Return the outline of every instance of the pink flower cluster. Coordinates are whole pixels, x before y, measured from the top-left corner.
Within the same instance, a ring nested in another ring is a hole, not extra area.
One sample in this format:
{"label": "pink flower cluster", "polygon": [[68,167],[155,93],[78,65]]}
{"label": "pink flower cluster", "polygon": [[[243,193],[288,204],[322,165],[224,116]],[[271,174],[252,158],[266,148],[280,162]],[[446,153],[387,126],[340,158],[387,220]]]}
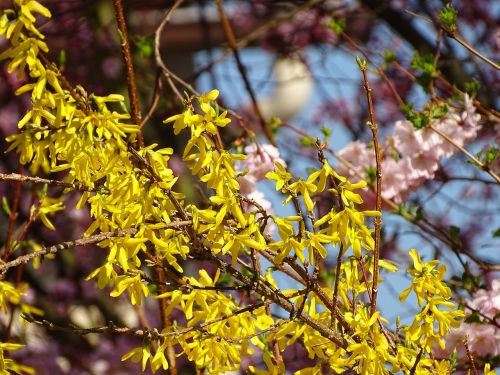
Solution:
{"label": "pink flower cluster", "polygon": [[493,320],[500,325],[500,319],[497,314],[500,314],[500,279],[492,281],[492,286],[490,290],[481,289],[475,295],[473,300],[467,303],[470,311],[479,313],[483,323],[462,323],[460,327],[451,330],[445,338],[447,348],[443,351],[437,350],[438,357],[448,357],[456,347],[458,357],[466,359],[467,356],[463,342],[467,339],[467,344],[470,350],[478,356],[495,356],[500,355],[500,328],[492,323],[484,319],[487,318]]}
{"label": "pink flower cluster", "polygon": [[[472,99],[465,95],[465,103],[463,111],[460,113],[452,109],[442,118],[432,120],[430,124],[436,131],[429,128],[415,130],[411,122],[406,120],[396,122],[393,136],[389,138],[384,148],[384,157],[382,163],[382,196],[397,203],[403,203],[410,192],[415,190],[425,181],[433,178],[439,166],[440,159],[444,157],[450,157],[458,151],[456,146],[462,146],[475,139],[480,128],[479,122],[480,115],[476,114]],[[338,154],[352,164],[360,175],[366,176],[366,168],[375,168],[375,152],[362,142],[356,141],[348,144]],[[337,172],[354,180],[359,180],[354,171],[342,163],[338,163]],[[442,133],[453,141],[454,145],[449,142],[437,132]]]}
{"label": "pink flower cluster", "polygon": [[[274,170],[276,161],[286,167],[285,161],[280,157],[278,149],[272,145],[268,144],[258,145],[253,143],[245,147],[244,151],[247,157],[243,162],[242,169],[248,173],[238,178],[240,186],[240,191],[245,197],[254,201],[258,204],[269,214],[273,213],[271,202],[267,200],[262,192],[257,189],[256,184],[264,179],[267,173]],[[272,234],[274,228],[273,223],[268,222],[266,229],[267,234]],[[254,211],[255,207],[250,204],[245,204],[245,209]]]}

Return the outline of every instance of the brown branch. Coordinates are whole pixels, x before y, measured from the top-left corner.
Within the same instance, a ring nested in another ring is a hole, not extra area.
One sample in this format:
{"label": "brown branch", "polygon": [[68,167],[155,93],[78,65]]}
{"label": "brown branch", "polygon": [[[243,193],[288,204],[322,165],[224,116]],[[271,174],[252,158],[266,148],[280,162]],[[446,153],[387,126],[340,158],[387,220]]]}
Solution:
{"label": "brown branch", "polygon": [[219,13],[224,31],[230,47],[234,55],[239,72],[243,80],[246,89],[250,97],[256,114],[266,137],[271,144],[275,145],[274,138],[264,118],[257,101],[256,96],[253,90],[246,72],[246,69],[243,63],[242,63],[237,44],[231,27],[225,13],[221,0],[215,0]]}
{"label": "brown branch", "polygon": [[[381,156],[381,152],[378,137],[378,132],[374,109],[373,101],[367,75],[367,62],[358,60],[359,65],[363,75],[364,87],[366,94],[368,103],[370,119],[369,125],[372,132],[376,162],[376,210],[382,213],[382,177]],[[373,278],[371,300],[371,316],[376,312],[376,308],[378,288],[379,267],[380,247],[380,236],[382,221],[380,215],[375,218],[375,234],[374,253]]]}
{"label": "brown branch", "polygon": [[475,361],[472,354],[470,350],[467,342],[467,338],[465,338],[463,342],[464,346],[465,347],[467,356],[469,359],[470,360],[474,375],[478,375],[478,371],[476,367]]}
{"label": "brown branch", "polygon": [[258,303],[244,307],[230,314],[223,314],[212,320],[199,323],[191,327],[185,328],[163,333],[159,333],[156,329],[150,329],[144,328],[138,329],[126,327],[118,327],[112,324],[113,323],[104,326],[85,328],[81,328],[73,325],[69,326],[60,326],[46,320],[39,321],[28,315],[24,315],[24,319],[31,323],[40,325],[50,330],[67,331],[71,332],[77,335],[98,334],[110,333],[115,334],[125,334],[147,338],[150,340],[160,340],[172,336],[177,337],[193,331],[198,330],[206,334],[209,333],[203,330],[206,327],[224,320],[228,319],[246,312],[250,312],[265,305],[265,302],[258,302]]}
{"label": "brown branch", "polygon": [[[11,251],[11,242],[14,231],[15,222],[17,221],[19,203],[21,195],[21,181],[17,181],[14,193],[14,198],[12,207],[9,216],[6,236],[5,243],[4,253],[2,255],[2,260],[7,261],[10,255]],[[1,181],[4,174],[0,174],[0,179]],[[20,172],[22,169],[22,165],[19,168]]]}
{"label": "brown branch", "polygon": [[[123,230],[119,230],[108,232],[103,232],[96,235],[85,238],[69,241],[48,247],[42,249],[19,257],[12,261],[0,264],[0,275],[5,273],[10,268],[29,263],[32,259],[49,254],[54,254],[62,250],[73,248],[79,246],[83,246],[97,243],[115,237],[122,237],[126,235],[134,235],[138,230],[136,227]],[[191,219],[186,221],[176,221],[166,224],[165,223],[165,228],[178,228],[192,224]]]}
{"label": "brown branch", "polygon": [[489,64],[497,70],[500,70],[500,65],[499,65],[487,57],[485,56],[475,49],[469,44],[454,32],[452,33],[448,32],[443,27],[443,31],[447,32],[448,36],[457,42],[465,48],[474,55],[476,56],[485,62]]}
{"label": "brown branch", "polygon": [[[116,19],[118,25],[121,48],[126,69],[127,85],[128,89],[132,120],[134,124],[139,125],[141,124],[141,115],[138,98],[138,93],[135,78],[134,68],[127,29],[123,8],[121,0],[113,0]],[[138,134],[137,144],[141,149],[143,146],[143,140],[141,131]]]}
{"label": "brown branch", "polygon": [[183,3],[183,0],[177,0],[171,8],[167,10],[164,16],[162,21],[155,31],[155,38],[154,43],[155,59],[156,63],[161,69],[166,79],[172,90],[181,101],[184,99],[182,95],[175,85],[172,79],[172,74],[164,62],[161,56],[160,49],[161,34],[164,28],[169,21],[173,11]]}
{"label": "brown branch", "polygon": [[[254,288],[255,292],[278,305],[282,308],[295,316],[295,317],[315,330],[324,337],[342,348],[346,348],[348,344],[347,341],[336,332],[329,327],[313,318],[302,311],[297,312],[296,306],[291,302],[279,291],[268,287],[261,283],[257,283]],[[253,282],[251,278],[241,273],[230,265],[211,253],[210,251],[205,251],[200,255],[203,256],[223,271],[227,271],[234,277],[244,284],[248,285],[252,285]]]}
{"label": "brown branch", "polygon": [[0,181],[9,181],[26,182],[30,182],[38,184],[46,184],[64,187],[76,190],[91,192],[97,191],[96,189],[86,186],[80,183],[68,183],[63,181],[47,179],[38,177],[33,177],[20,174],[13,173],[7,174],[0,173]]}
{"label": "brown branch", "polygon": [[160,97],[161,91],[163,84],[163,80],[162,82],[160,71],[158,71],[155,81],[155,87],[154,89],[152,101],[149,109],[147,113],[142,120],[140,125],[141,129],[149,120],[152,116],[158,104]]}
{"label": "brown branch", "polygon": [[487,165],[483,163],[466,149],[462,146],[458,144],[452,139],[442,132],[436,128],[431,124],[427,126],[436,133],[443,138],[449,143],[468,157],[472,161],[482,170],[488,173],[495,180],[497,184],[500,184],[500,177]]}

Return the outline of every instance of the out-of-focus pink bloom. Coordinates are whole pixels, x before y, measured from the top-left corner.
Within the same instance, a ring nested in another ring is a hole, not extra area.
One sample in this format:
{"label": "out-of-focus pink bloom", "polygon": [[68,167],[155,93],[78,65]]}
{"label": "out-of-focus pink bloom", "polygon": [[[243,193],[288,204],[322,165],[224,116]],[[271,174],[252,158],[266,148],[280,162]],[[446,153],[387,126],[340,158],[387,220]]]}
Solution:
{"label": "out-of-focus pink bloom", "polygon": [[254,176],[249,174],[246,174],[246,175],[238,177],[237,180],[240,185],[240,193],[247,196],[256,190],[256,181]]}
{"label": "out-of-focus pink bloom", "polygon": [[256,182],[263,180],[266,174],[275,169],[275,162],[277,161],[284,166],[286,166],[285,161],[280,157],[278,149],[272,145],[268,144],[265,144],[258,146],[254,143],[246,146],[244,150],[247,156],[246,160],[244,161],[244,165],[248,170],[248,174],[254,177]]}
{"label": "out-of-focus pink bloom", "polygon": [[382,196],[387,199],[393,199],[397,203],[401,203],[403,200],[401,194],[408,190],[407,175],[409,171],[410,167],[407,159],[402,159],[397,161],[392,158],[388,158],[382,161]]}
{"label": "out-of-focus pink bloom", "polygon": [[492,282],[492,290],[486,290],[482,289],[477,292],[474,299],[470,304],[471,307],[479,311],[490,318],[494,318],[500,311],[500,280],[498,279]]}
{"label": "out-of-focus pink bloom", "polygon": [[[486,356],[488,355],[495,356],[500,354],[500,329],[486,320],[481,323],[463,323],[456,329],[451,330],[445,338],[446,344],[446,349],[443,353],[437,349],[435,354],[447,356],[456,348],[459,358],[466,358],[463,342],[466,338],[470,351],[479,356]],[[491,289],[487,290],[481,289],[475,295],[473,300],[466,304],[471,308],[473,312],[478,312],[483,316],[494,319],[500,311],[500,279],[493,280]],[[499,317],[495,321],[500,322]]]}
{"label": "out-of-focus pink bloom", "polygon": [[186,173],[187,167],[186,169],[186,165],[179,156],[174,154],[175,155],[171,155],[169,160],[168,163],[169,168],[171,168],[175,176],[181,176]]}
{"label": "out-of-focus pink bloom", "polygon": [[[466,131],[467,136],[471,141],[471,138],[475,138],[477,131],[479,127],[479,123],[481,116],[476,113],[476,109],[474,105],[473,100],[468,94],[465,94],[464,101],[464,110],[461,115],[461,120]],[[468,130],[472,133],[467,134]]]}
{"label": "out-of-focus pink bloom", "polygon": [[[473,101],[469,96],[465,94],[464,103],[464,110],[460,113],[452,108],[443,118],[432,120],[431,125],[447,138],[440,135],[430,128],[416,130],[410,121],[405,120],[396,122],[393,135],[388,146],[392,146],[402,156],[397,162],[394,158],[386,156],[382,163],[383,187],[382,195],[386,198],[392,199],[397,203],[403,203],[410,191],[416,190],[425,180],[432,179],[439,167],[439,161],[441,157],[449,157],[455,154],[458,150],[456,146],[462,146],[475,139],[480,128],[480,116],[476,112]],[[375,159],[373,153],[364,142],[357,141],[348,144],[338,154],[351,163],[358,173],[365,175],[366,168],[375,166]],[[336,167],[337,172],[351,179],[359,180],[354,171],[340,162]],[[365,204],[370,198],[370,194],[365,194]],[[500,159],[494,167],[500,169]],[[450,143],[446,138],[450,139],[454,144]]]}
{"label": "out-of-focus pink bloom", "polygon": [[500,144],[500,122],[496,124],[495,123],[494,129],[496,133],[496,143],[499,144]]}
{"label": "out-of-focus pink bloom", "polygon": [[437,149],[433,149],[426,152],[422,152],[412,156],[411,158],[408,158],[410,166],[408,175],[407,175],[410,181],[408,183],[409,186],[418,186],[427,179],[430,179],[434,177],[434,173],[437,171],[439,164],[439,153]]}
{"label": "out-of-focus pink bloom", "polygon": [[480,356],[485,356],[489,355],[494,356],[500,354],[500,331],[494,326],[490,324],[467,324],[464,330],[467,336],[467,340],[470,350],[474,353]]}
{"label": "out-of-focus pink bloom", "polygon": [[255,190],[250,193],[246,195],[247,198],[253,200],[258,204],[268,213],[273,213],[272,206],[271,202],[266,199],[264,193],[258,190]]}
{"label": "out-of-focus pink bloom", "polygon": [[[263,192],[255,189],[250,193],[246,195],[247,198],[252,200],[256,202],[268,215],[274,214],[274,210],[272,208],[272,203],[268,200],[266,198]],[[276,228],[275,224],[272,220],[268,220],[264,233],[270,236],[272,235]],[[244,203],[243,208],[249,211],[255,211],[257,208],[253,205],[249,203]],[[256,220],[257,219],[263,216],[259,212],[256,216]]]}
{"label": "out-of-focus pink bloom", "polygon": [[[346,145],[343,149],[338,152],[339,155],[353,165],[360,174],[364,176],[364,169],[366,168],[375,166],[375,156],[374,151],[369,149],[365,143],[360,141],[355,141]],[[359,181],[360,179],[353,171],[342,163],[338,163],[336,167],[338,173],[355,181]]]}
{"label": "out-of-focus pink bloom", "polygon": [[419,130],[415,130],[411,122],[406,120],[402,121],[397,121],[395,125],[393,140],[394,146],[403,156],[410,156],[431,150],[442,143],[442,142],[438,135],[427,129]]}
{"label": "out-of-focus pink bloom", "polygon": [[[463,146],[467,138],[465,133],[463,127],[459,126],[456,116],[449,116],[432,122],[432,125],[440,132],[445,135],[454,142],[457,146]],[[437,149],[442,156],[449,157],[456,153],[457,149],[454,145],[447,141],[443,139],[443,140]]]}

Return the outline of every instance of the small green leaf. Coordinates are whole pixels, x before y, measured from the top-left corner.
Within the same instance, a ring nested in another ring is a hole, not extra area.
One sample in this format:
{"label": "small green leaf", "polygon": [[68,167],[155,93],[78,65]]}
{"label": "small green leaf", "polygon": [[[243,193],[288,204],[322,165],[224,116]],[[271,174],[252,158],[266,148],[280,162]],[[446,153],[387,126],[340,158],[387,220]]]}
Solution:
{"label": "small green leaf", "polygon": [[458,237],[460,233],[460,228],[457,227],[452,225],[452,226],[449,227],[449,233],[452,240],[454,241],[458,240]]}
{"label": "small green leaf", "polygon": [[385,50],[384,53],[384,62],[387,64],[389,64],[397,60],[397,58],[395,54],[390,50]]}
{"label": "small green leaf", "polygon": [[430,119],[436,119],[440,118],[444,116],[448,113],[448,107],[446,103],[441,104],[431,103],[431,104],[428,109]]}
{"label": "small green leaf", "polygon": [[299,143],[300,142],[302,146],[306,147],[310,147],[314,144],[314,140],[313,138],[308,136],[309,137],[303,137],[299,139]]}
{"label": "small green leaf", "polygon": [[337,34],[341,34],[344,30],[346,26],[346,22],[345,19],[340,19],[336,20],[332,18],[329,23],[328,26],[333,32]]}
{"label": "small green leaf", "polygon": [[360,70],[363,71],[365,71],[367,68],[367,63],[365,59],[362,59],[358,56],[356,56],[356,61]]}
{"label": "small green leaf", "polygon": [[457,12],[454,8],[451,3],[449,3],[445,5],[445,6],[438,15],[444,29],[449,33],[453,33],[456,29],[456,22]]}
{"label": "small green leaf", "polygon": [[422,207],[418,207],[415,215],[415,219],[418,221],[422,220],[424,217],[424,211]]}
{"label": "small green leaf", "polygon": [[62,68],[64,68],[66,64],[67,60],[66,52],[63,48],[59,53],[59,66]]}
{"label": "small green leaf", "polygon": [[492,236],[495,237],[500,237],[500,226],[498,229],[492,232]]}
{"label": "small green leaf", "polygon": [[480,87],[480,84],[475,78],[470,82],[465,83],[464,87],[464,91],[467,93],[471,96],[476,96],[479,91]]}
{"label": "small green leaf", "polygon": [[154,37],[152,36],[148,36],[138,35],[140,36],[136,36],[134,41],[137,49],[140,55],[145,58],[148,58],[152,56],[154,52]]}
{"label": "small green leaf", "polygon": [[2,198],[2,207],[5,213],[10,216],[11,214],[11,210],[7,199],[4,195]]}
{"label": "small green leaf", "polygon": [[376,180],[376,168],[372,166],[370,166],[363,169],[366,174],[367,178],[367,183],[369,184],[373,184]]}
{"label": "small green leaf", "polygon": [[326,127],[322,127],[321,130],[323,134],[327,137],[331,135],[332,133],[331,129]]}
{"label": "small green leaf", "polygon": [[481,318],[479,314],[480,313],[474,312],[469,316],[465,319],[466,324],[467,323],[481,323]]}

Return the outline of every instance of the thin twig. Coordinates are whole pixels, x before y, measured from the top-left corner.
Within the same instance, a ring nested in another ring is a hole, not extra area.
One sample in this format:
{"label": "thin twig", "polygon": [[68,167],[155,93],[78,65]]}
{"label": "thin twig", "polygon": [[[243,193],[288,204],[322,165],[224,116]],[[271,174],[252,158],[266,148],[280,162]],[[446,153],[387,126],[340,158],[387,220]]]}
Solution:
{"label": "thin twig", "polygon": [[[132,120],[134,124],[139,125],[141,124],[141,114],[139,105],[138,94],[135,77],[133,62],[125,18],[121,0],[113,0],[114,8],[119,31],[120,43],[126,69],[127,85],[128,89]],[[137,141],[137,145],[141,148],[143,147],[143,141],[142,134],[139,130]]]}
{"label": "thin twig", "polygon": [[467,156],[471,160],[480,167],[480,169],[486,172],[495,179],[496,183],[500,185],[500,177],[485,164],[483,163],[462,146],[458,144],[453,140],[445,134],[436,128],[431,124],[427,126],[436,133],[443,138],[449,143]]}
{"label": "thin twig", "polygon": [[175,85],[172,80],[172,75],[169,69],[168,69],[161,56],[160,49],[161,34],[164,28],[169,21],[173,11],[183,3],[183,0],[177,0],[171,8],[167,10],[161,22],[157,28],[155,32],[154,46],[155,54],[155,59],[156,63],[161,69],[171,88],[178,98],[182,101],[183,97],[182,95]]}
{"label": "thin twig", "polygon": [[[367,65],[365,60],[359,64],[363,75],[364,87],[366,94],[368,103],[370,119],[369,125],[372,132],[372,136],[374,144],[374,149],[376,161],[376,210],[382,213],[382,177],[381,156],[381,152],[378,137],[378,132],[372,96],[367,75]],[[374,259],[373,266],[373,278],[371,298],[371,316],[376,312],[376,310],[378,287],[379,267],[380,247],[380,236],[382,221],[381,216],[377,216],[374,221],[375,225]]]}
{"label": "thin twig", "polygon": [[[29,263],[32,259],[49,254],[54,254],[62,250],[73,248],[79,246],[83,246],[97,243],[115,237],[122,237],[128,235],[133,235],[139,231],[136,227],[123,230],[119,230],[108,232],[103,232],[93,236],[65,242],[42,249],[19,257],[7,263],[0,264],[0,275],[5,273],[10,268]],[[186,221],[176,221],[166,224],[165,223],[165,228],[178,228],[192,224],[191,219]]]}
{"label": "thin twig", "polygon": [[225,34],[236,61],[237,67],[242,78],[246,89],[251,99],[253,107],[261,125],[263,132],[271,144],[275,145],[274,138],[264,118],[246,72],[246,69],[241,59],[236,41],[231,27],[225,13],[221,0],[215,0],[219,13],[224,31]]}
{"label": "thin twig", "polygon": [[[5,241],[5,245],[4,252],[2,255],[2,260],[7,261],[10,255],[11,251],[11,242],[14,231],[14,227],[18,216],[18,211],[19,203],[21,195],[21,181],[17,181],[16,186],[14,192],[14,197],[12,206],[8,221],[7,232]],[[0,174],[0,179],[1,181],[4,174]],[[22,166],[19,167],[21,172]]]}
{"label": "thin twig", "polygon": [[163,82],[161,78],[161,73],[162,72],[158,71],[155,81],[155,87],[154,89],[152,101],[149,109],[147,113],[142,120],[140,125],[141,129],[149,120],[152,116],[158,104],[160,97],[161,91],[163,84]]}
{"label": "thin twig", "polygon": [[33,177],[20,174],[13,173],[7,174],[0,173],[0,181],[9,181],[26,182],[30,182],[38,184],[46,184],[59,186],[76,190],[91,192],[96,191],[96,189],[86,186],[80,183],[68,183],[63,181],[47,179],[38,177]]}
{"label": "thin twig", "polygon": [[500,66],[496,63],[487,57],[485,56],[475,49],[459,36],[456,33],[452,32],[454,33],[447,32],[444,28],[443,30],[448,33],[447,34],[448,36],[460,44],[470,52],[482,60],[489,64],[497,70],[500,70]]}
{"label": "thin twig", "polygon": [[465,338],[463,342],[464,346],[466,350],[467,356],[469,359],[470,360],[474,375],[478,375],[478,371],[476,367],[475,361],[472,354],[470,350],[467,342],[467,338]]}

